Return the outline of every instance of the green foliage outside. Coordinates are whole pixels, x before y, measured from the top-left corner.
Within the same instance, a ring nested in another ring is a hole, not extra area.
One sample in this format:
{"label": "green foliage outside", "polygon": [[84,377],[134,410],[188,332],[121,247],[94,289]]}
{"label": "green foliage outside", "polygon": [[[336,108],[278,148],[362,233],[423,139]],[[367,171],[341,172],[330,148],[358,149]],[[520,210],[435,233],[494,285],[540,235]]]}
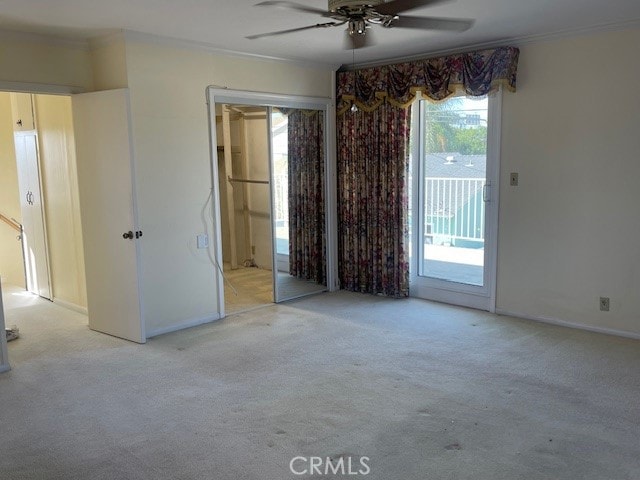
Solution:
{"label": "green foliage outside", "polygon": [[459,99],[453,99],[446,102],[425,104],[427,122],[425,139],[426,143],[426,151],[431,153],[446,152],[456,152],[466,155],[482,155],[486,153],[487,127],[483,125],[472,128],[465,128],[459,125],[459,113],[463,102]]}

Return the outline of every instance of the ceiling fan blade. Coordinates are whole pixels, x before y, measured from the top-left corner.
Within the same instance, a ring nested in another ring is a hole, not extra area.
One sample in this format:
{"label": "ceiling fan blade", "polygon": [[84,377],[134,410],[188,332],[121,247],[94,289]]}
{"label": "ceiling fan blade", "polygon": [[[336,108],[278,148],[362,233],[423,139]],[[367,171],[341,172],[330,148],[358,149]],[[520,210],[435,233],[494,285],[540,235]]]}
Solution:
{"label": "ceiling fan blade", "polygon": [[451,0],[391,0],[391,1],[375,6],[375,10],[380,13],[386,15],[395,15],[405,11],[421,7],[429,6],[450,1]]}
{"label": "ceiling fan blade", "polygon": [[253,40],[254,39],[291,33],[301,31],[319,28],[324,28],[336,26],[341,25],[344,23],[336,22],[329,22],[325,23],[321,23],[314,25],[307,26],[278,31],[271,32],[246,36],[245,38]]}
{"label": "ceiling fan blade", "polygon": [[390,28],[405,28],[416,29],[435,30],[454,31],[461,32],[470,29],[473,25],[475,21],[468,19],[456,19],[448,18],[428,17],[406,16],[402,15],[391,23]]}
{"label": "ceiling fan blade", "polygon": [[274,6],[278,7],[291,9],[307,13],[317,14],[323,17],[329,17],[331,16],[329,12],[325,10],[307,6],[303,5],[293,2],[282,0],[268,0],[256,4],[253,6]]}
{"label": "ceiling fan blade", "polygon": [[373,29],[367,28],[365,35],[351,35],[348,29],[345,30],[344,42],[343,45],[345,50],[359,49],[375,45],[376,44],[375,37],[373,34]]}

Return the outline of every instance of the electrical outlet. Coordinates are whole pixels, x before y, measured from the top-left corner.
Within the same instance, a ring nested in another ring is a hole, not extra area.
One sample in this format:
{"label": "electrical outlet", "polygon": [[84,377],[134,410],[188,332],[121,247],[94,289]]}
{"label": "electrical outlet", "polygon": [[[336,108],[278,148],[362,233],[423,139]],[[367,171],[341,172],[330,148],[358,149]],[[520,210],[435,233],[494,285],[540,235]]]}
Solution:
{"label": "electrical outlet", "polygon": [[610,301],[609,297],[600,297],[599,303],[601,312],[602,311],[609,311],[610,307]]}
{"label": "electrical outlet", "polygon": [[510,174],[510,186],[518,186],[518,176],[519,176],[517,172],[513,172],[511,173]]}

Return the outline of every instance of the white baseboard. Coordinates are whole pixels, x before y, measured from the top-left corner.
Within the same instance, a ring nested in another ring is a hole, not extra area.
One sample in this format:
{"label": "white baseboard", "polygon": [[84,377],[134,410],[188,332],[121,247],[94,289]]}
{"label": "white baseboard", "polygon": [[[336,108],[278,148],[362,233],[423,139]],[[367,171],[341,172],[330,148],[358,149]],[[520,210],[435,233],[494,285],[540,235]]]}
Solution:
{"label": "white baseboard", "polygon": [[86,307],[83,307],[54,297],[53,300],[54,304],[56,304],[60,306],[79,313],[86,315],[88,315],[88,311]]}
{"label": "white baseboard", "polygon": [[640,340],[640,333],[594,326],[571,322],[551,317],[540,316],[524,314],[510,311],[504,309],[496,308],[496,314],[501,315],[514,317],[543,323],[566,327],[593,332]]}
{"label": "white baseboard", "polygon": [[148,339],[157,336],[178,331],[184,329],[193,327],[216,321],[222,319],[218,313],[213,315],[207,316],[189,320],[179,324],[173,325],[152,330],[146,333],[146,338]]}

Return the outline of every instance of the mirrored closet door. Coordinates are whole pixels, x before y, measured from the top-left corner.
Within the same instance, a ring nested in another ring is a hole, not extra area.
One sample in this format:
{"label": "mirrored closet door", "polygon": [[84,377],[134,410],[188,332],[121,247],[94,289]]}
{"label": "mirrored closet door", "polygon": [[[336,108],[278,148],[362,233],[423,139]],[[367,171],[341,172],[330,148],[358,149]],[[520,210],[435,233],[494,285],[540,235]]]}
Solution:
{"label": "mirrored closet door", "polygon": [[256,101],[230,96],[226,91],[224,98],[218,97],[212,104],[215,108],[215,120],[214,179],[217,183],[220,229],[218,251],[224,304],[222,310],[225,314],[243,311],[274,302],[280,302],[327,290],[327,272],[326,163],[327,159],[326,130],[327,107],[315,108],[307,104]]}
{"label": "mirrored closet door", "polygon": [[275,301],[279,302],[326,290],[326,252],[325,185],[324,111],[309,109],[271,108],[270,121],[271,151],[271,178],[273,205],[274,259]]}

